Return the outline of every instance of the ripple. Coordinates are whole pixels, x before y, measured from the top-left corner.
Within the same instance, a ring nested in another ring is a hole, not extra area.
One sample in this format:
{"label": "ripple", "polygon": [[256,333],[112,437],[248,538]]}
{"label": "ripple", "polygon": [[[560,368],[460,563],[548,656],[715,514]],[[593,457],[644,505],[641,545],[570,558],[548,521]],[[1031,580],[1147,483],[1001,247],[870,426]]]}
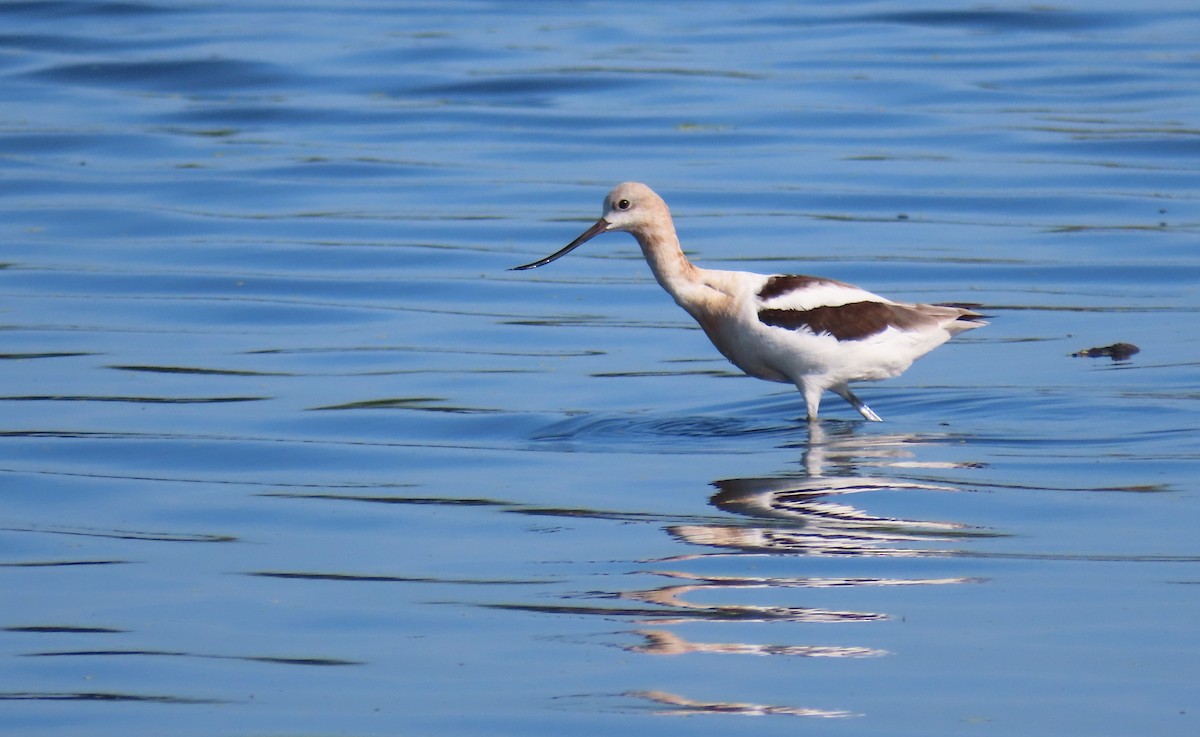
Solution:
{"label": "ripple", "polygon": [[224,535],[206,534],[152,532],[128,530],[111,530],[80,528],[55,528],[5,527],[0,529],[4,531],[99,538],[139,541],[196,543],[221,543],[236,542],[238,538]]}
{"label": "ripple", "polygon": [[1128,27],[1129,22],[1137,22],[1127,14],[1082,13],[1047,7],[1028,10],[1000,10],[981,7],[976,9],[957,11],[922,10],[864,15],[859,17],[861,21],[937,27],[949,27],[966,28],[996,32],[1011,32],[1024,31],[1047,32],[1075,31],[1116,26]]}
{"label": "ripple", "polygon": [[499,77],[436,85],[405,91],[406,94],[418,94],[432,96],[479,98],[503,98],[528,104],[546,103],[548,95],[564,93],[580,94],[588,91],[611,90],[629,85],[629,80],[621,77],[593,75],[546,76],[542,75],[507,75]]}
{"label": "ripple", "polygon": [[[723,444],[734,439],[751,437],[768,438],[772,437],[789,438],[805,431],[806,424],[798,421],[789,423],[733,416],[662,416],[642,417],[638,416],[606,417],[589,414],[560,421],[535,433],[530,440],[539,445],[558,445],[565,449],[587,450],[592,451],[618,448],[636,453],[641,448],[648,452],[660,452],[671,449],[681,452],[691,452],[719,442]],[[684,443],[688,440],[713,442]]]}
{"label": "ripple", "polygon": [[217,93],[232,89],[248,89],[276,87],[297,82],[296,75],[270,63],[256,61],[225,59],[206,59],[174,60],[167,59],[156,61],[75,63],[55,66],[27,73],[28,77],[72,85],[103,87],[151,89],[168,92]]}
{"label": "ripple", "polygon": [[4,627],[3,630],[9,632],[63,634],[123,634],[126,630],[112,628],[60,625],[35,625],[33,626],[14,626]]}
{"label": "ripple", "polygon": [[171,374],[184,374],[200,376],[223,376],[256,377],[295,376],[295,374],[285,372],[252,370],[208,368],[183,366],[145,365],[111,365],[107,368],[124,371]]}
{"label": "ripple", "polygon": [[64,358],[92,356],[97,354],[88,352],[78,351],[64,351],[60,352],[22,353],[12,353],[0,354],[0,360],[28,360],[52,358]]}
{"label": "ripple", "polygon": [[[130,563],[130,561],[120,560],[60,560],[58,561],[32,561],[10,562],[0,563],[0,567],[17,568],[50,568],[61,567],[111,565],[121,565]],[[8,530],[11,531],[23,531],[21,530]]]}
{"label": "ripple", "polygon": [[216,404],[267,401],[269,397],[234,396],[230,397],[146,397],[124,396],[82,395],[33,395],[29,396],[0,396],[0,402],[96,402],[146,404]]}
{"label": "ripple", "polygon": [[488,414],[503,413],[500,409],[457,406],[445,404],[448,399],[437,397],[401,397],[370,400],[364,400],[334,405],[314,407],[313,411],[377,410],[384,409],[391,409],[458,414]]}
{"label": "ripple", "polygon": [[163,695],[152,695],[117,692],[0,692],[0,701],[73,701],[96,702],[122,702],[189,705],[224,704],[231,703],[227,700]]}
{"label": "ripple", "polygon": [[[918,734],[926,722],[1003,718],[1017,735],[1043,715],[1073,732],[1171,733],[1195,676],[1188,605],[1196,598],[1195,470],[1197,199],[1196,12],[1179,0],[1133,6],[944,3],[675,4],[401,3],[312,4],[40,0],[0,3],[0,142],[6,222],[0,450],[7,690],[0,694],[28,733],[71,724],[105,734],[134,734],[173,705],[230,697],[232,706],[188,709],[183,730],[204,733],[480,732],[480,713],[534,733],[561,729],[563,705],[596,732],[671,732],[653,714],[726,717],[698,730],[815,728],[783,718],[867,715],[885,730]],[[699,263],[761,271],[807,268],[908,299],[982,301],[998,317],[985,339],[957,343],[897,381],[866,389],[891,412],[884,427],[827,419],[810,428],[795,390],[738,380],[689,319],[657,290],[632,240],[622,235],[559,270],[519,280],[503,270],[577,232],[612,182],[648,176],[677,203],[681,235]],[[1074,349],[1132,339],[1144,352],[1116,370],[1064,356]],[[938,666],[924,679],[896,678],[914,663]],[[1065,699],[1038,702],[1040,682],[1057,684]],[[1114,662],[1146,666],[1109,678]]]}
{"label": "ripple", "polygon": [[[80,36],[51,34],[0,34],[0,49],[19,49],[25,51],[40,51],[61,53],[66,52],[109,52],[115,50],[137,47],[137,45],[124,40]],[[0,17],[5,13],[0,9]],[[5,3],[0,8],[9,6]]]}
{"label": "ripple", "polygon": [[244,575],[268,578],[299,580],[363,583],[408,583],[470,585],[535,585],[549,583],[549,580],[483,579],[461,579],[391,575],[330,572],[254,571]]}
{"label": "ripple", "polygon": [[23,657],[38,658],[79,657],[157,657],[190,658],[217,660],[230,660],[282,665],[317,666],[321,667],[336,666],[351,666],[364,665],[364,661],[359,661],[321,657],[298,657],[254,655],[219,655],[157,650],[113,650],[92,650],[54,651],[27,653]]}
{"label": "ripple", "polygon": [[162,5],[138,2],[91,2],[84,0],[19,0],[0,4],[0,16],[13,15],[47,19],[55,19],[84,17],[111,18],[156,15],[179,12],[178,8],[172,8]]}

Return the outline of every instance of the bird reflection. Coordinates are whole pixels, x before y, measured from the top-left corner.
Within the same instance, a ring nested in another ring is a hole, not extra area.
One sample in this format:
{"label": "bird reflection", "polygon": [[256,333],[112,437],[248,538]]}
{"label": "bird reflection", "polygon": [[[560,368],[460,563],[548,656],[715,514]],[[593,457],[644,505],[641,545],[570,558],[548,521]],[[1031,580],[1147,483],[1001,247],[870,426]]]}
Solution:
{"label": "bird reflection", "polygon": [[[661,559],[640,574],[656,577],[658,585],[630,590],[581,592],[578,596],[592,600],[581,606],[567,603],[504,605],[525,610],[608,617],[634,623],[614,645],[635,654],[658,656],[766,656],[805,659],[862,659],[888,656],[887,650],[848,640],[858,628],[821,626],[877,622],[897,616],[884,610],[882,596],[868,597],[880,606],[863,607],[867,591],[896,586],[952,586],[982,582],[975,577],[919,574],[929,570],[916,559],[958,556],[965,541],[996,534],[960,521],[924,519],[918,514],[897,514],[889,509],[910,509],[930,494],[964,493],[954,478],[978,464],[926,459],[931,449],[957,442],[952,436],[892,434],[857,437],[855,425],[811,424],[796,467],[772,475],[719,479],[708,501],[716,513],[658,520],[672,538],[699,549]],[[822,717],[854,716],[852,712],[801,705],[774,705],[724,698],[704,701],[664,690],[626,691],[625,696],[652,703],[658,713],[682,715],[704,713]],[[646,519],[646,515],[590,512],[590,516],[631,521]],[[768,630],[750,623],[766,624],[774,635],[769,642],[755,641]],[[726,634],[709,640],[699,635],[715,628]],[[839,595],[838,588],[857,588],[857,596]],[[745,686],[725,683],[731,697]],[[881,559],[908,559],[913,562],[881,564]],[[840,598],[856,606],[829,606]],[[704,682],[724,684],[718,677]],[[600,599],[621,602],[597,604]]]}
{"label": "bird reflection", "polygon": [[[846,564],[821,567],[839,571],[842,575],[795,575],[795,564],[780,567],[788,573],[773,575],[763,556],[844,558],[858,568],[879,557],[912,558],[953,555],[945,546],[992,533],[961,522],[904,517],[869,510],[876,501],[894,502],[911,493],[955,493],[963,490],[953,483],[921,477],[916,470],[971,469],[977,464],[917,459],[917,449],[951,442],[953,438],[896,434],[856,438],[853,426],[838,427],[826,434],[824,426],[812,425],[797,471],[769,476],[715,480],[710,503],[723,516],[666,526],[674,538],[710,551],[671,557],[648,573],[670,580],[665,586],[619,593],[618,598],[659,607],[663,615],[640,621],[655,625],[630,631],[639,641],[622,646],[629,652],[660,656],[685,656],[694,654],[854,659],[887,656],[887,650],[847,642],[810,644],[792,642],[704,641],[677,631],[691,622],[787,622],[805,624],[868,622],[890,619],[889,613],[785,605],[775,602],[811,590],[844,587],[931,586],[977,583],[983,579],[970,577],[899,575],[847,575]],[[653,702],[666,714],[706,713],[822,717],[853,716],[851,712],[800,706],[769,705],[729,700],[701,701],[665,691],[635,691],[626,695]],[[752,572],[729,569],[746,555],[756,560]],[[719,573],[693,570],[709,560],[723,561]],[[847,631],[837,628],[837,637],[845,637]]]}
{"label": "bird reflection", "polygon": [[846,711],[758,704],[745,702],[719,701],[700,701],[664,691],[634,691],[627,695],[651,701],[663,707],[659,713],[670,715],[705,714],[727,714],[757,716],[770,715],[781,715],[828,718],[855,717],[853,713]]}
{"label": "bird reflection", "polygon": [[[819,425],[814,425],[802,457],[803,473],[783,476],[722,479],[712,483],[718,490],[709,501],[715,508],[761,524],[710,524],[670,526],[669,533],[690,544],[753,552],[824,555],[849,555],[903,557],[924,556],[938,552],[927,545],[986,533],[959,522],[909,519],[873,514],[846,502],[847,495],[871,492],[961,491],[950,484],[859,473],[859,467],[904,469],[974,467],[971,463],[918,462],[911,448],[932,441],[911,435],[886,435],[857,440],[850,425],[830,438]],[[926,543],[925,547],[912,546],[914,542]]]}
{"label": "bird reflection", "polygon": [[645,644],[627,647],[628,651],[658,655],[678,655],[696,653],[756,655],[777,655],[840,658],[883,656],[887,651],[872,648],[805,645],[764,645],[744,643],[707,643],[690,641],[675,633],[667,630],[639,630],[634,633],[645,638]]}
{"label": "bird reflection", "polygon": [[624,599],[641,601],[667,607],[667,611],[689,614],[674,623],[669,619],[654,619],[656,624],[668,624],[701,619],[713,621],[729,620],[748,621],[840,622],[885,619],[885,615],[871,612],[843,611],[807,607],[769,606],[750,604],[696,604],[686,601],[684,597],[699,590],[708,593],[716,591],[726,592],[739,589],[763,589],[772,587],[774,582],[765,579],[751,584],[741,580],[734,583],[711,580],[688,585],[667,586],[650,590],[626,592],[620,595]]}

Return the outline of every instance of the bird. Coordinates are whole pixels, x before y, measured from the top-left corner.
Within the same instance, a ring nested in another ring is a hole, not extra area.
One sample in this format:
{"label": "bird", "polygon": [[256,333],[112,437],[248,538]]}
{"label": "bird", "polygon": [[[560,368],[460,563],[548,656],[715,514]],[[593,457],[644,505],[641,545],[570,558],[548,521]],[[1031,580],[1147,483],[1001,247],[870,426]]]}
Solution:
{"label": "bird", "polygon": [[876,381],[899,376],[916,360],[959,333],[986,325],[981,314],[961,306],[905,303],[891,300],[853,285],[825,277],[791,274],[764,275],[750,272],[706,269],[693,265],[683,253],[667,203],[648,186],[637,181],[618,184],[605,196],[602,217],[562,249],[536,261],[509,269],[515,272],[538,268],[559,259],[595,237],[611,231],[624,231],[634,236],[656,280],[697,323],[720,353],[745,374],[762,380],[792,384],[803,394],[809,423],[817,421],[821,399],[826,389],[841,397],[870,422],[883,420],[850,389],[851,382]]}

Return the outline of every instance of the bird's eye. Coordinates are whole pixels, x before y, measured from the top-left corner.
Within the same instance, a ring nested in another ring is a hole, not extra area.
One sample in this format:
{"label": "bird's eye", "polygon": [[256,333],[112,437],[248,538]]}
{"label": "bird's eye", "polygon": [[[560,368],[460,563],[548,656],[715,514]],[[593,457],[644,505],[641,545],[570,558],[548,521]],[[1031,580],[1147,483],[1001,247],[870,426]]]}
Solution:
{"label": "bird's eye", "polygon": [[630,201],[627,199],[621,199],[616,203],[617,209],[622,210],[628,210],[631,205]]}

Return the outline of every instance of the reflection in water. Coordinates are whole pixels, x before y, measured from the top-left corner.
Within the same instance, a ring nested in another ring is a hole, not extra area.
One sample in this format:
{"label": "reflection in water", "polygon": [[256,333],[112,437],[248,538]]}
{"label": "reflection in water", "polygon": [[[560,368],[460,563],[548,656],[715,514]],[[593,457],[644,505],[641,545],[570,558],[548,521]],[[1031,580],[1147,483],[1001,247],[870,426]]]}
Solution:
{"label": "reflection in water", "polygon": [[[713,521],[699,519],[665,526],[677,541],[718,550],[662,559],[663,568],[647,572],[671,580],[667,586],[611,594],[615,599],[652,605],[658,609],[593,607],[591,613],[630,617],[655,627],[630,630],[639,643],[624,646],[627,651],[647,655],[688,655],[693,654],[787,656],[806,658],[862,658],[888,655],[884,649],[853,644],[758,643],[747,641],[696,642],[673,630],[674,626],[698,621],[729,622],[851,623],[887,620],[888,613],[763,604],[761,598],[774,592],[855,587],[925,586],[979,583],[981,578],[854,575],[818,576],[774,576],[760,572],[762,556],[843,557],[865,562],[883,557],[939,557],[954,553],[937,546],[995,534],[955,521],[911,519],[871,512],[864,506],[872,492],[894,493],[960,491],[955,485],[914,478],[908,469],[971,469],[975,464],[917,460],[915,448],[936,446],[944,437],[901,435],[855,437],[853,425],[840,426],[834,434],[815,424],[810,429],[799,472],[775,476],[717,480],[710,504],[726,516]],[[666,707],[658,713],[680,715],[701,713],[825,717],[854,716],[850,711],[726,701],[700,701],[655,689],[625,694]],[[743,556],[757,560],[755,573],[697,573],[683,567],[720,557],[735,562]],[[753,591],[758,602],[736,601]],[[585,610],[569,607],[577,615]]]}
{"label": "reflection in water", "polygon": [[700,576],[679,572],[655,571],[657,575],[706,581],[714,585],[761,585],[776,588],[798,587],[807,588],[828,588],[844,586],[882,586],[955,584],[980,582],[984,579],[965,577],[923,578],[838,577],[769,577],[741,576],[737,577],[712,575]]}
{"label": "reflection in water", "polygon": [[[742,604],[738,605],[704,605],[688,603],[682,599],[684,595],[698,591],[712,592],[717,591],[725,592],[732,589],[769,588],[774,585],[770,580],[764,579],[763,583],[755,584],[740,583],[707,582],[691,585],[670,586],[646,591],[634,591],[621,594],[622,598],[654,603],[680,611],[703,612],[702,618],[714,620],[818,622],[843,622],[885,619],[886,615],[867,612],[841,611],[813,608],[770,606]],[[656,619],[655,624],[673,624],[671,620]],[[695,621],[694,616],[681,621]]]}
{"label": "reflection in water", "polygon": [[665,715],[713,714],[731,714],[757,716],[764,715],[783,715],[833,718],[856,716],[850,712],[834,710],[765,705],[739,702],[706,702],[689,699],[678,695],[662,691],[634,691],[626,695],[649,700],[669,708],[656,712]]}
{"label": "reflection in water", "polygon": [[690,641],[672,632],[665,630],[639,630],[634,633],[646,638],[645,644],[627,647],[627,651],[658,655],[677,655],[695,653],[735,654],[746,655],[784,655],[810,657],[851,658],[877,656],[887,654],[884,650],[862,647],[763,645],[743,643],[711,643]]}
{"label": "reflection in water", "polygon": [[[872,510],[883,503],[911,508],[912,494],[961,493],[958,485],[932,476],[931,470],[968,471],[978,465],[919,458],[921,451],[958,441],[948,436],[882,435],[855,437],[855,425],[812,426],[797,468],[767,476],[723,479],[713,482],[712,513],[672,517],[636,510],[606,510],[534,506],[499,499],[349,494],[305,491],[270,492],[271,497],[377,504],[489,506],[504,512],[542,517],[583,518],[660,525],[674,540],[706,550],[659,559],[652,567],[631,573],[659,578],[660,585],[629,590],[589,591],[541,602],[519,601],[482,604],[492,609],[599,618],[630,623],[617,646],[630,653],[649,656],[779,656],[818,663],[823,659],[862,659],[888,656],[889,650],[851,641],[847,627],[817,630],[774,627],[779,624],[812,625],[880,622],[899,616],[884,610],[882,597],[875,597],[877,608],[827,606],[841,588],[867,592],[897,586],[941,586],[980,583],[982,578],[915,574],[911,563],[898,573],[893,563],[882,573],[883,560],[962,557],[964,542],[997,534],[958,521],[921,519]],[[855,715],[846,710],[748,702],[733,689],[750,688],[745,681],[713,680],[717,687],[730,690],[729,698],[702,701],[662,690],[629,690],[623,697],[654,703],[656,714],[717,714],[843,717]],[[554,584],[554,579],[432,578],[347,571],[258,570],[245,573],[262,577],[363,583],[515,585]],[[820,574],[796,575],[797,558],[822,559]],[[707,641],[684,626],[717,626],[729,632]],[[768,642],[755,641],[762,630],[736,624],[769,624],[774,634]],[[807,606],[777,599],[821,596],[823,606]],[[771,573],[771,558],[780,562],[780,574]]]}
{"label": "reflection in water", "polygon": [[849,424],[831,439],[819,425],[813,425],[803,457],[804,472],[786,476],[724,479],[713,483],[719,490],[710,500],[714,507],[747,519],[769,521],[770,525],[677,525],[670,528],[671,535],[691,544],[764,553],[912,557],[935,554],[939,551],[908,545],[914,542],[928,543],[989,534],[957,522],[915,520],[875,515],[841,501],[846,495],[890,491],[926,491],[951,492],[959,489],[945,484],[880,476],[858,475],[860,466],[883,468],[971,468],[974,464],[914,462],[911,447],[931,442],[911,435],[884,435],[864,440],[855,438]]}

